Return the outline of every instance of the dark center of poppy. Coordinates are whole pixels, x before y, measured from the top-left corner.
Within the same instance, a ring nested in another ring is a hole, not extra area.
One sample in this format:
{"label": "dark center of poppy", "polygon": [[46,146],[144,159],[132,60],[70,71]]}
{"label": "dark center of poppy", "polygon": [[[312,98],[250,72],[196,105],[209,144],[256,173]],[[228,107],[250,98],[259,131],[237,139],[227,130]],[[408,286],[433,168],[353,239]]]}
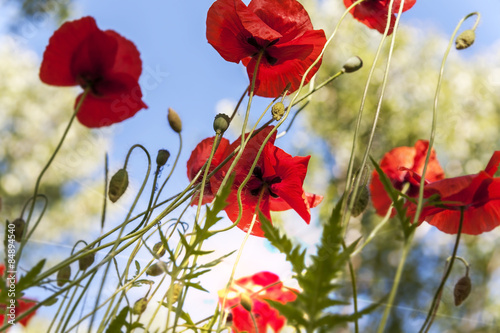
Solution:
{"label": "dark center of poppy", "polygon": [[252,55],[252,57],[256,55],[263,50],[264,54],[263,55],[268,63],[271,65],[275,65],[278,60],[277,58],[273,57],[268,53],[266,49],[276,44],[279,40],[279,38],[274,40],[270,42],[266,45],[260,45],[254,37],[251,37],[247,39],[248,43],[257,49],[257,52]]}
{"label": "dark center of poppy", "polygon": [[257,196],[259,195],[261,191],[266,190],[268,191],[269,195],[273,197],[274,198],[278,198],[279,196],[271,190],[271,186],[274,184],[279,183],[281,182],[281,178],[277,176],[270,178],[271,177],[264,178],[263,175],[262,171],[260,167],[255,167],[254,171],[253,172],[253,176],[259,180],[258,185],[250,191],[252,195]]}
{"label": "dark center of poppy", "polygon": [[94,95],[95,95],[99,96],[100,94],[97,89],[97,85],[101,80],[102,82],[102,77],[96,77],[92,75],[87,75],[83,74],[78,76],[77,79],[78,84],[84,89],[90,88],[90,92]]}

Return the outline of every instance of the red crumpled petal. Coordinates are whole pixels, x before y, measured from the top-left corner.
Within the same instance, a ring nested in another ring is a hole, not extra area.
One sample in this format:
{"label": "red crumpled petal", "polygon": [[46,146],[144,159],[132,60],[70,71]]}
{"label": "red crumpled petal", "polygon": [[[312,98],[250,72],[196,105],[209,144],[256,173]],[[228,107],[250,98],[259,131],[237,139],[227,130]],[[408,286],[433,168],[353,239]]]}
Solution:
{"label": "red crumpled petal", "polygon": [[110,72],[127,74],[134,78],[137,82],[138,81],[142,72],[142,63],[139,52],[137,48],[133,42],[127,39],[116,32],[112,30],[107,30],[103,32],[109,36],[113,37],[116,42],[118,46],[114,63],[113,67],[109,70]]}
{"label": "red crumpled petal", "polygon": [[71,64],[73,56],[80,45],[89,35],[99,30],[94,19],[87,16],[77,20],[65,23],[56,31],[50,39],[48,45],[45,50],[40,70],[40,77],[41,81],[47,84],[58,86],[72,86],[77,84],[76,78],[74,74],[71,70]]}
{"label": "red crumpled petal", "polygon": [[[280,95],[288,84],[291,84],[289,93],[296,91],[299,87],[303,76],[308,69],[320,54],[326,41],[326,38],[323,30],[309,30],[300,37],[284,44],[279,43],[273,46],[268,49],[268,54],[278,60],[274,65],[269,64],[265,59],[261,60],[261,64],[258,71],[254,93],[256,95],[266,97],[276,97]],[[245,58],[242,63],[247,66],[247,71],[250,81],[252,80],[257,58]],[[321,65],[320,60],[309,72],[305,81],[304,85],[310,81]]]}
{"label": "red crumpled petal", "polygon": [[267,25],[281,34],[282,36],[279,43],[285,43],[292,39],[302,36],[306,32],[313,29],[308,13],[298,1],[288,1],[288,2],[269,0],[252,0],[249,5],[248,8],[253,12]]}
{"label": "red crumpled petal", "polygon": [[[293,208],[289,204],[281,198],[277,197],[279,198],[270,198],[270,207],[271,211],[285,211]],[[306,199],[308,204],[310,208],[313,208],[317,206],[321,203],[324,198],[323,196],[306,192],[305,193]]]}
{"label": "red crumpled petal", "polygon": [[[259,217],[259,211],[257,210],[258,196],[252,195],[248,189],[243,189],[241,194],[242,206],[242,216],[237,226],[240,229],[245,232],[249,231],[255,212],[257,215],[250,234],[259,237],[264,237],[264,232],[261,228],[261,223]],[[228,204],[225,208],[225,211],[228,217],[232,222],[236,222],[239,215],[239,207],[237,199],[237,188],[234,188],[229,195],[227,200]],[[259,209],[266,218],[272,223],[269,206],[269,196],[266,192],[262,197]]]}

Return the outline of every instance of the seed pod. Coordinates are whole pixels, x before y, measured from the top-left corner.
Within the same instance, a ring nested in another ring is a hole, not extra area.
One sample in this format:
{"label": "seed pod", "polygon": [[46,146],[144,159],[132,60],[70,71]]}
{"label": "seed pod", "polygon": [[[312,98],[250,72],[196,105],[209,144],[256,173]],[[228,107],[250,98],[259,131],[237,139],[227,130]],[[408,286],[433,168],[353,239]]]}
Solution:
{"label": "seed pod", "polygon": [[251,312],[253,306],[253,302],[249,296],[247,294],[243,293],[242,293],[240,297],[240,303],[243,307],[243,308],[249,312]]}
{"label": "seed pod", "polygon": [[180,133],[182,130],[182,122],[177,112],[171,108],[169,108],[167,118],[170,126],[175,132]]}
{"label": "seed pod", "polygon": [[13,233],[15,237],[15,241],[17,242],[21,242],[23,235],[25,227],[25,221],[21,218],[17,218],[12,222],[14,225],[14,229]]}
{"label": "seed pod", "polygon": [[85,256],[79,259],[79,269],[83,271],[84,271],[94,263],[95,257],[95,253],[90,253]]}
{"label": "seed pod", "polygon": [[346,73],[351,73],[356,71],[362,68],[363,64],[362,60],[360,57],[356,56],[349,58],[345,63],[343,67],[343,71]]}
{"label": "seed pod", "polygon": [[[166,251],[164,247],[162,248],[163,244],[162,242],[157,242],[153,247],[153,252],[159,256],[157,257],[161,257],[165,255]],[[163,249],[159,252],[160,248],[161,248]]]}
{"label": "seed pod", "polygon": [[[355,201],[351,211],[351,216],[356,217],[363,213],[366,208],[368,205],[370,196],[368,188],[366,185],[364,185],[359,187],[357,192]],[[351,192],[348,198],[348,203],[350,203],[352,196],[354,192]]]}
{"label": "seed pod", "polygon": [[124,193],[126,190],[128,186],[128,174],[126,170],[124,169],[119,169],[113,176],[110,181],[109,189],[108,194],[109,198],[113,203],[117,201]]}
{"label": "seed pod", "polygon": [[71,276],[71,267],[68,265],[60,269],[57,274],[57,284],[60,288],[61,287],[66,283],[70,281],[69,280]]}
{"label": "seed pod", "polygon": [[158,276],[165,273],[165,265],[167,265],[163,262],[159,261],[154,264],[148,267],[147,271],[146,269],[146,274],[150,276]]}
{"label": "seed pod", "polygon": [[225,114],[220,113],[222,114],[217,114],[215,118],[214,117],[213,127],[215,132],[221,134],[225,132],[229,126],[230,122],[230,117]]}
{"label": "seed pod", "polygon": [[158,152],[156,159],[157,166],[160,167],[165,165],[168,160],[170,156],[170,155],[169,151],[164,149],[160,149]]}
{"label": "seed pod", "polygon": [[278,121],[281,119],[285,112],[285,107],[283,103],[281,102],[276,102],[272,107],[272,111],[271,109],[272,115],[274,120]]}
{"label": "seed pod", "polygon": [[135,303],[131,311],[132,314],[139,315],[143,313],[146,309],[148,304],[148,301],[146,297],[138,299]]}
{"label": "seed pod", "polygon": [[461,277],[461,279],[455,284],[454,291],[454,300],[455,306],[457,306],[461,305],[464,300],[468,297],[471,291],[471,281],[468,275]]}
{"label": "seed pod", "polygon": [[469,47],[474,43],[475,39],[475,34],[474,30],[464,30],[457,38],[455,44],[456,49],[459,50],[465,49]]}
{"label": "seed pod", "polygon": [[182,285],[178,283],[174,283],[169,289],[167,292],[167,296],[170,304],[174,304],[177,301],[181,291],[182,291]]}

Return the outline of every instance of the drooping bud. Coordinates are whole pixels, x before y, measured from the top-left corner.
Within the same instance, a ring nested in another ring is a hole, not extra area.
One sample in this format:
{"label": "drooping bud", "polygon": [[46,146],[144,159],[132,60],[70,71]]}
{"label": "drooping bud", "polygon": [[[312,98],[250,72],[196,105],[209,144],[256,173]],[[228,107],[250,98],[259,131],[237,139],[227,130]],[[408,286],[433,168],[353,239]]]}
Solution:
{"label": "drooping bud", "polygon": [[[367,185],[363,185],[358,188],[358,189],[354,203],[351,212],[352,217],[356,217],[363,213],[366,208],[368,205],[370,197],[369,191]],[[352,197],[352,196],[354,192],[351,192],[348,198],[348,204],[350,204]]]}
{"label": "drooping bud", "polygon": [[475,34],[474,30],[469,29],[462,32],[457,38],[455,42],[455,46],[457,50],[460,50],[465,49],[469,47],[474,43],[475,39]]}
{"label": "drooping bud", "polygon": [[464,300],[468,297],[471,291],[471,281],[468,275],[461,277],[461,279],[455,284],[454,291],[454,300],[455,306],[457,306],[461,305]]}
{"label": "drooping bud", "polygon": [[79,269],[83,271],[84,271],[94,263],[95,257],[95,253],[90,253],[85,256],[79,259]]}
{"label": "drooping bud", "polygon": [[356,56],[349,58],[345,63],[343,67],[343,71],[346,73],[351,73],[356,71],[362,68],[363,64],[362,60],[360,57]]}
{"label": "drooping bud", "polygon": [[170,155],[169,151],[164,149],[160,149],[158,152],[156,159],[157,166],[160,167],[165,165],[168,160],[170,156]]}
{"label": "drooping bud", "polygon": [[166,263],[162,262],[163,261],[159,261],[154,264],[148,267],[147,271],[146,269],[146,274],[150,276],[158,276],[165,273],[166,271]]}
{"label": "drooping bud", "polygon": [[[163,244],[162,242],[157,242],[153,247],[153,252],[159,257],[161,257],[165,255],[166,251],[164,247],[163,246],[162,248]],[[160,250],[161,247],[161,252]]]}
{"label": "drooping bud", "polygon": [[60,288],[61,287],[66,283],[70,281],[69,280],[71,276],[71,267],[68,265],[60,269],[57,274],[57,284]]}
{"label": "drooping bud", "polygon": [[182,291],[182,285],[178,283],[174,283],[169,289],[167,292],[167,296],[170,304],[174,304],[177,301],[181,291]]}
{"label": "drooping bud", "polygon": [[25,221],[21,218],[16,218],[12,223],[14,224],[14,228],[13,232],[15,239],[16,242],[21,242],[23,235],[25,227]]}
{"label": "drooping bud", "polygon": [[223,134],[227,129],[229,127],[230,121],[230,117],[225,114],[220,113],[216,115],[213,124],[214,131],[217,133]]}
{"label": "drooping bud", "polygon": [[146,297],[138,299],[135,303],[131,311],[131,313],[136,315],[140,315],[146,310],[148,303],[148,301]]}
{"label": "drooping bud", "polygon": [[182,130],[182,122],[177,112],[171,108],[169,108],[167,118],[170,126],[175,132],[180,133]]}
{"label": "drooping bud", "polygon": [[128,174],[126,170],[124,169],[120,169],[113,175],[110,181],[108,194],[109,198],[113,203],[117,201],[124,193],[126,190],[128,186]]}
{"label": "drooping bud", "polygon": [[276,102],[272,107],[272,111],[271,109],[272,115],[274,120],[279,121],[283,116],[285,112],[285,107],[283,103],[281,102]]}
{"label": "drooping bud", "polygon": [[249,312],[251,312],[253,305],[253,303],[251,299],[247,294],[243,293],[242,293],[240,297],[240,303],[243,307],[243,308]]}

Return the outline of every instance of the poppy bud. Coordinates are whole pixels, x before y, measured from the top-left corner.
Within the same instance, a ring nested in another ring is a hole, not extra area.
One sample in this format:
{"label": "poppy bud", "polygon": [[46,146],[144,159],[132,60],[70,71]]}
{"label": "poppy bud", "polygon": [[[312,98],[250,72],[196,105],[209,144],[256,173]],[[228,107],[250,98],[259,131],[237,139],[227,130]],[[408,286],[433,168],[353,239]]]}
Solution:
{"label": "poppy bud", "polygon": [[274,120],[278,121],[281,119],[285,112],[285,107],[283,103],[282,102],[278,102],[274,104],[271,111],[272,111],[272,115]]}
{"label": "poppy bud", "polygon": [[108,194],[109,198],[113,203],[117,201],[124,193],[126,190],[128,186],[128,174],[126,170],[124,169],[119,169],[113,176],[110,181],[109,189]]}
{"label": "poppy bud", "polygon": [[16,218],[12,223],[14,224],[14,228],[13,232],[15,239],[16,242],[21,242],[23,235],[25,227],[25,221],[21,218]]}
{"label": "poppy bud", "polygon": [[[161,257],[165,255],[166,251],[164,247],[162,249],[163,243],[161,242],[157,242],[153,247],[153,252],[159,256],[157,257]],[[161,247],[161,252],[160,250]]]}
{"label": "poppy bud", "polygon": [[157,156],[156,161],[158,167],[164,166],[168,160],[170,156],[170,155],[169,151],[164,149],[160,149],[158,152]]}
{"label": "poppy bud", "polygon": [[249,312],[251,312],[253,305],[253,303],[251,299],[247,294],[243,293],[242,293],[240,297],[240,303],[243,307],[243,308]]}
{"label": "poppy bud", "polygon": [[217,114],[214,120],[213,125],[214,131],[221,134],[225,132],[229,126],[230,122],[230,117],[225,114],[224,114],[220,113],[222,114]]}
{"label": "poppy bud", "polygon": [[66,283],[70,281],[69,280],[71,276],[71,267],[68,265],[60,269],[57,274],[57,284],[60,288],[61,287]]}
{"label": "poppy bud", "polygon": [[461,305],[464,300],[468,297],[471,291],[471,281],[468,275],[461,277],[454,287],[454,300],[455,306],[457,306]]}
{"label": "poppy bud", "polygon": [[168,109],[168,114],[167,118],[170,126],[175,132],[180,133],[182,130],[182,122],[177,112],[171,108]]}
{"label": "poppy bud", "polygon": [[[356,217],[363,213],[367,206],[369,202],[369,198],[370,198],[368,187],[365,185],[361,185],[358,189],[354,203],[351,212],[352,217]],[[351,201],[352,196],[354,192],[351,192],[348,198],[348,203],[352,202]]]}
{"label": "poppy bud", "polygon": [[166,269],[165,264],[164,262],[159,261],[154,264],[148,267],[147,271],[146,269],[146,274],[150,276],[158,276],[165,273]]}
{"label": "poppy bud", "polygon": [[148,301],[146,297],[138,299],[135,303],[131,311],[131,313],[136,315],[140,315],[146,310],[148,303]]}
{"label": "poppy bud", "polygon": [[182,289],[182,285],[178,283],[176,283],[172,285],[167,292],[167,297],[172,297],[168,299],[170,304],[177,302],[179,296]]}
{"label": "poppy bud", "polygon": [[94,263],[95,257],[95,253],[90,253],[85,256],[79,259],[79,269],[83,271],[84,271]]}
{"label": "poppy bud", "polygon": [[465,49],[469,47],[474,43],[475,39],[475,34],[474,30],[464,30],[457,38],[455,44],[457,50],[460,50]]}
{"label": "poppy bud", "polygon": [[361,68],[362,68],[363,64],[362,60],[360,57],[356,56],[349,58],[345,63],[343,67],[343,71],[347,73],[355,72]]}

